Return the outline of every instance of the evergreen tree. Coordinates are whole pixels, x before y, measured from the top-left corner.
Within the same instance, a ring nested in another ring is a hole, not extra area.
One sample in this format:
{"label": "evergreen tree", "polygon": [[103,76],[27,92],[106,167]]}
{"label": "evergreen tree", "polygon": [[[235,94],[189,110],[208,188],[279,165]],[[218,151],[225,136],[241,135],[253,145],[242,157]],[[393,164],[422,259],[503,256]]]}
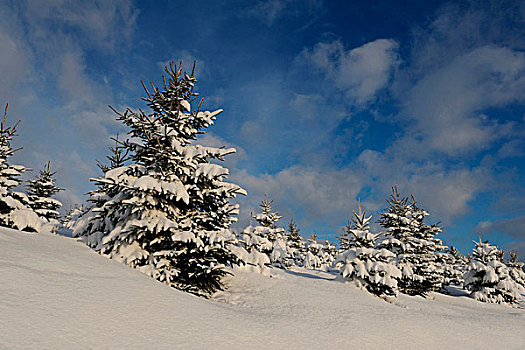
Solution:
{"label": "evergreen tree", "polygon": [[509,274],[512,279],[517,283],[520,294],[525,294],[525,276],[524,263],[517,260],[518,253],[515,249],[509,253],[510,259],[505,262],[509,269]]}
{"label": "evergreen tree", "polygon": [[327,240],[325,240],[323,247],[322,265],[326,266],[326,270],[328,270],[333,266],[335,259],[337,255],[337,248],[331,241]]}
{"label": "evergreen tree", "polygon": [[304,258],[303,265],[305,268],[314,269],[322,269],[323,265],[323,245],[317,242],[317,234],[313,233],[311,238],[307,240],[306,247],[306,253]]}
{"label": "evergreen tree", "polygon": [[401,277],[401,272],[395,265],[393,261],[395,255],[391,252],[384,248],[379,249],[375,248],[375,243],[379,234],[375,234],[371,233],[369,224],[371,217],[361,210],[361,204],[359,200],[359,213],[353,212],[352,223],[348,230],[348,249],[342,252],[336,257],[335,264],[343,278],[356,282],[356,284],[371,293],[380,296],[396,296],[398,292],[398,281]]}
{"label": "evergreen tree", "polygon": [[479,242],[473,241],[475,244],[472,260],[467,267],[468,270],[464,276],[464,288],[471,291],[471,297],[477,300],[492,303],[506,303],[513,304],[518,303],[522,300],[521,289],[511,277],[509,273],[509,268],[501,261],[503,254],[497,247],[486,242],[482,242],[480,236]]}
{"label": "evergreen tree", "polygon": [[337,250],[335,246],[328,241],[325,241],[326,245],[317,241],[317,235],[313,232],[312,238],[308,239],[305,248],[304,260],[302,265],[307,268],[325,271],[329,270],[332,266],[334,261]]}
{"label": "evergreen tree", "polygon": [[44,169],[39,171],[39,175],[33,180],[29,180],[27,187],[29,201],[29,205],[37,214],[42,219],[47,222],[55,225],[55,231],[58,227],[60,214],[59,214],[58,210],[63,204],[52,196],[64,189],[59,188],[55,184],[56,180],[53,176],[57,173],[50,170],[50,161],[42,168]]}
{"label": "evergreen tree", "polygon": [[[223,161],[225,156],[234,153],[235,149],[205,147],[193,144],[198,134],[204,134],[203,129],[212,125],[222,110],[200,112],[202,99],[196,109],[192,110],[192,104],[199,94],[194,92],[195,77],[182,72],[181,65],[177,68],[173,63],[165,69],[167,76],[162,89],[153,85],[150,93],[143,84],[147,96],[143,99],[151,110],[150,115],[141,110],[135,112],[129,109],[122,113],[118,113],[118,119],[131,129],[128,134],[132,137],[123,144],[129,152],[131,163],[107,171],[104,176],[94,180],[100,186],[108,186],[112,193],[108,194],[102,209],[106,216],[95,219],[105,223],[95,225],[103,228],[101,253],[118,260],[172,286],[198,295],[207,296],[222,288],[221,278],[228,273],[226,267],[241,261],[233,252],[236,240],[229,228],[238,212],[238,206],[230,204],[229,199],[246,192],[238,186],[224,181],[228,174],[227,169],[210,161]],[[77,233],[84,234],[83,230],[77,226]],[[86,234],[94,231],[86,227]],[[94,225],[92,220],[85,223]]]}
{"label": "evergreen tree", "polygon": [[0,126],[0,226],[33,232],[39,232],[43,223],[36,213],[29,207],[29,199],[24,193],[13,190],[23,182],[20,178],[21,174],[31,169],[29,169],[21,165],[13,165],[9,163],[9,159],[15,152],[22,148],[12,149],[11,142],[16,133],[16,128],[20,121],[19,121],[12,127],[6,126],[6,118],[8,105],[6,104],[3,121]]}
{"label": "evergreen tree", "polygon": [[445,251],[441,252],[436,252],[436,261],[442,268],[444,282],[444,286],[451,285],[451,284],[461,286],[463,285],[463,275],[466,271],[465,272],[466,266],[465,259],[461,256],[454,246],[449,246]]}
{"label": "evergreen tree", "polygon": [[117,222],[117,216],[113,215],[113,198],[117,197],[125,188],[121,182],[117,181],[108,181],[105,176],[109,171],[123,167],[128,159],[129,150],[119,139],[119,133],[116,137],[111,139],[115,142],[115,147],[109,147],[110,154],[106,157],[110,164],[107,165],[97,160],[97,164],[103,173],[101,177],[89,179],[96,183],[97,189],[89,192],[90,196],[87,200],[88,204],[87,208],[81,208],[85,211],[80,215],[77,214],[73,221],[69,224],[73,231],[73,236],[78,237],[89,246],[99,252],[103,247],[103,237],[113,230]]}
{"label": "evergreen tree", "polygon": [[267,227],[274,229],[276,228],[276,223],[281,217],[278,212],[273,212],[271,206],[273,200],[268,201],[266,193],[265,192],[264,199],[260,205],[262,212],[256,215],[255,219],[256,219],[260,226]]}
{"label": "evergreen tree", "polygon": [[287,266],[303,266],[304,257],[306,250],[305,243],[303,239],[300,234],[300,230],[292,217],[288,225],[288,229],[286,233],[286,238],[288,249],[287,248],[286,262]]}
{"label": "evergreen tree", "polygon": [[245,252],[241,250],[235,253],[245,262],[244,268],[257,271],[264,274],[271,265],[270,256],[273,249],[273,245],[270,240],[260,234],[260,230],[261,226],[255,227],[253,225],[253,216],[250,212],[250,224],[243,232],[238,241],[239,246],[245,250]]}
{"label": "evergreen tree", "polygon": [[341,251],[345,251],[349,249],[350,248],[348,243],[351,235],[352,225],[351,221],[350,223],[349,221],[338,238],[339,242],[339,250]]}
{"label": "evergreen tree", "polygon": [[413,196],[411,201],[407,198],[401,198],[396,188],[393,188],[393,193],[387,201],[389,206],[381,216],[379,223],[387,230],[384,234],[386,238],[379,244],[379,248],[385,248],[396,254],[398,261],[398,267],[403,273],[399,286],[401,291],[406,294],[426,296],[429,291],[440,291],[444,289],[443,267],[439,262],[435,252],[445,249],[440,239],[434,237],[442,231],[438,224],[428,225],[423,222],[425,218],[430,214],[417,206]]}
{"label": "evergreen tree", "polygon": [[260,205],[262,212],[251,218],[255,218],[259,225],[254,227],[252,223],[245,230],[242,238],[243,246],[250,252],[255,250],[259,252],[267,255],[272,265],[281,268],[286,268],[290,266],[287,260],[287,253],[288,249],[286,237],[286,232],[283,228],[277,227],[277,222],[282,217],[278,215],[278,212],[273,212],[271,207],[272,201],[268,201],[265,193],[264,198]]}

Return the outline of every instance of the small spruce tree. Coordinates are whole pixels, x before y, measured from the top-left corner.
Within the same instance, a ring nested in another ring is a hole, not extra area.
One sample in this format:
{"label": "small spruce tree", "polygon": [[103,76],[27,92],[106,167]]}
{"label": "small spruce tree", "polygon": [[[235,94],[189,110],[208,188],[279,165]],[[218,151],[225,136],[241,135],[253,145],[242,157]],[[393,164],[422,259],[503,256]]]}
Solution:
{"label": "small spruce tree", "polygon": [[505,262],[509,269],[509,274],[512,279],[517,283],[519,290],[520,294],[525,294],[525,276],[524,263],[518,260],[518,253],[515,249],[509,253],[510,259]]}
{"label": "small spruce tree", "polygon": [[446,249],[440,239],[434,237],[442,231],[438,224],[428,225],[423,220],[430,214],[417,206],[413,196],[409,202],[409,198],[401,198],[394,186],[392,195],[387,201],[389,205],[381,215],[379,222],[386,230],[384,234],[386,238],[378,244],[379,248],[385,248],[397,255],[398,267],[403,274],[399,282],[400,289],[404,294],[425,296],[431,291],[440,291],[444,288],[443,268],[434,252]]}
{"label": "small spruce tree", "polygon": [[31,169],[29,169],[21,165],[14,165],[10,164],[9,159],[15,152],[22,148],[12,149],[11,142],[16,133],[16,128],[20,121],[10,128],[6,124],[6,120],[8,104],[6,104],[3,121],[0,126],[0,226],[26,231],[35,232],[39,232],[43,223],[39,217],[29,206],[29,198],[23,193],[15,191],[14,188],[20,185],[22,181],[20,178],[21,174]]}
{"label": "small spruce tree", "polygon": [[287,259],[287,253],[288,247],[286,237],[286,232],[283,228],[277,227],[277,222],[282,217],[272,210],[271,205],[274,201],[268,200],[265,192],[264,199],[260,205],[262,212],[251,218],[251,220],[255,219],[259,224],[254,227],[252,222],[244,231],[243,237],[241,238],[245,247],[250,251],[256,250],[267,255],[272,265],[276,267],[283,268],[289,267]]}
{"label": "small spruce tree", "polygon": [[296,222],[291,217],[286,234],[286,239],[288,247],[287,254],[286,258],[288,266],[303,266],[304,256],[306,251],[305,243],[303,239],[300,234],[300,230],[298,227]]}
{"label": "small spruce tree", "polygon": [[73,236],[78,237],[85,243],[96,251],[100,251],[103,247],[103,237],[107,235],[114,229],[117,222],[113,206],[113,200],[119,200],[118,198],[125,189],[122,183],[117,181],[108,181],[106,174],[110,171],[123,167],[128,160],[129,151],[117,134],[116,137],[111,139],[115,142],[115,147],[109,147],[110,154],[106,156],[110,164],[107,165],[97,160],[97,165],[102,170],[103,175],[97,178],[90,179],[98,187],[94,190],[89,192],[90,196],[87,200],[88,204],[87,208],[83,208],[84,212],[82,215],[77,215],[68,225],[73,231]]}
{"label": "small spruce tree", "polygon": [[29,201],[29,205],[37,214],[41,218],[45,221],[54,225],[53,232],[58,229],[60,215],[58,210],[63,204],[52,196],[64,189],[55,186],[56,179],[55,181],[54,175],[57,173],[50,170],[50,161],[42,168],[44,169],[39,171],[39,175],[33,180],[28,181],[27,189]]}
{"label": "small spruce tree", "polygon": [[241,268],[250,270],[262,273],[266,273],[271,266],[270,256],[273,246],[269,239],[260,235],[260,231],[253,226],[253,213],[250,213],[250,225],[244,229],[238,240],[239,247],[243,249],[236,253],[244,262],[244,264]]}
{"label": "small spruce tree", "polygon": [[518,304],[522,299],[521,290],[517,284],[512,278],[509,273],[509,269],[501,259],[503,255],[501,250],[496,246],[489,244],[488,241],[482,242],[480,235],[479,242],[473,241],[475,245],[472,261],[468,264],[466,273],[464,276],[464,288],[470,291],[473,298],[480,301],[492,303],[497,303]]}
{"label": "small spruce tree", "polygon": [[348,240],[347,238],[348,249],[342,252],[336,257],[335,264],[343,278],[353,281],[360,287],[365,289],[371,293],[381,297],[396,296],[398,293],[398,281],[401,277],[401,272],[396,266],[393,261],[395,255],[391,252],[384,248],[379,249],[375,248],[375,243],[379,234],[375,234],[371,233],[369,224],[371,216],[367,217],[366,213],[362,211],[360,199],[359,202],[359,213],[353,212],[352,223],[348,230]]}

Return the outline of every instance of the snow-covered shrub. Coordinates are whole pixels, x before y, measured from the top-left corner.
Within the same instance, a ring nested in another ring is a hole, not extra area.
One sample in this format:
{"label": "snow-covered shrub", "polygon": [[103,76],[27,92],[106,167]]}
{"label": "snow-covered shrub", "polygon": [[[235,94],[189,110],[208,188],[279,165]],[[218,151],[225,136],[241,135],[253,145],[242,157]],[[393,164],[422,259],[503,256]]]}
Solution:
{"label": "snow-covered shrub", "polygon": [[152,92],[145,89],[147,95],[144,99],[150,109],[150,113],[127,110],[117,118],[130,128],[130,138],[121,145],[129,151],[130,163],[104,172],[103,176],[93,180],[102,189],[91,194],[90,202],[95,203],[83,217],[78,218],[75,233],[80,236],[89,236],[92,242],[96,242],[98,251],[111,258],[116,259],[174,287],[196,294],[206,296],[222,288],[221,278],[228,273],[226,267],[239,262],[239,258],[234,254],[236,238],[229,228],[238,212],[238,207],[229,203],[229,199],[246,192],[238,186],[224,181],[229,170],[211,161],[223,161],[224,157],[235,152],[233,148],[204,147],[193,143],[198,134],[204,134],[203,129],[212,125],[222,110],[211,111],[200,111],[202,100],[196,109],[192,108],[192,103],[198,96],[193,90],[196,79],[193,74],[182,73],[182,68],[171,64],[165,69],[167,76],[162,88],[154,87]]}
{"label": "snow-covered shrub", "polygon": [[18,122],[12,127],[6,127],[7,106],[6,104],[3,121],[0,126],[0,226],[12,228],[25,231],[35,232],[39,232],[44,223],[36,213],[29,206],[29,198],[23,193],[15,191],[13,189],[22,183],[20,176],[29,169],[21,165],[10,165],[9,158],[15,153],[11,145],[12,138],[16,135],[16,129]]}
{"label": "snow-covered shrub", "polygon": [[522,298],[521,294],[522,290],[516,282],[510,277],[510,269],[500,260],[503,254],[497,247],[486,242],[482,242],[480,237],[479,242],[473,241],[475,244],[472,261],[468,264],[467,269],[468,270],[464,276],[464,288],[471,291],[471,297],[480,301],[492,303],[503,303],[514,304],[519,302]]}
{"label": "snow-covered shrub", "polygon": [[379,222],[387,231],[383,234],[386,238],[379,243],[378,247],[387,249],[396,255],[399,268],[403,274],[399,282],[399,287],[402,292],[411,295],[417,295],[426,296],[429,291],[441,291],[445,284],[442,267],[435,252],[445,250],[440,239],[434,237],[442,231],[438,224],[428,225],[423,220],[430,214],[417,206],[414,198],[409,202],[408,198],[400,198],[397,188],[393,188],[393,193],[387,201],[389,206],[381,216]]}
{"label": "snow-covered shrub", "polygon": [[371,233],[369,224],[371,216],[367,217],[365,213],[361,211],[361,207],[359,204],[359,213],[353,212],[352,224],[347,227],[346,243],[347,249],[339,254],[335,260],[335,265],[339,270],[343,278],[356,282],[358,286],[364,288],[371,293],[380,296],[396,296],[398,293],[398,281],[401,277],[401,272],[396,266],[393,261],[395,255],[385,248],[379,249],[375,248],[375,243],[379,234],[375,234]]}

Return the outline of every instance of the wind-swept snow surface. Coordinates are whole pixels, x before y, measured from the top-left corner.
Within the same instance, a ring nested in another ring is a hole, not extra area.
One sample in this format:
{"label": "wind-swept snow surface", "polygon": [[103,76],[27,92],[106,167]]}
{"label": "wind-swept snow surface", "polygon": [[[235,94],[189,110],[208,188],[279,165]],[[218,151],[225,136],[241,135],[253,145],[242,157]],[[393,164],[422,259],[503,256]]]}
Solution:
{"label": "wind-swept snow surface", "polygon": [[70,238],[0,229],[0,349],[122,349],[126,348],[169,349],[397,349],[522,349],[525,342],[525,310],[506,306],[481,303],[464,296],[447,296],[430,293],[431,300],[400,295],[395,306],[339,280],[333,274],[304,269],[288,272],[274,269],[271,277],[255,273],[239,272],[225,280],[229,290],[215,294],[214,300],[201,299],[166,286],[137,271],[97,254],[84,245]]}

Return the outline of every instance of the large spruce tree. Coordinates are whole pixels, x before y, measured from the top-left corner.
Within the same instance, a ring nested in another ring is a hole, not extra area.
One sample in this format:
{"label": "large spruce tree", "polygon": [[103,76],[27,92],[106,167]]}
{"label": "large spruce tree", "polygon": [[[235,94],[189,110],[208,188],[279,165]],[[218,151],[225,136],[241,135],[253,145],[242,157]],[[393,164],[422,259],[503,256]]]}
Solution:
{"label": "large spruce tree", "polygon": [[[226,155],[236,152],[233,148],[204,147],[194,143],[198,135],[204,133],[203,129],[211,126],[222,110],[211,111],[201,111],[202,98],[197,107],[193,104],[198,95],[194,90],[196,79],[193,74],[182,73],[182,67],[172,64],[165,69],[167,76],[161,89],[152,84],[151,92],[144,88],[147,95],[144,99],[151,112],[126,110],[123,114],[116,111],[119,120],[129,127],[130,139],[124,142],[124,146],[129,152],[131,163],[105,171],[104,176],[95,180],[98,185],[106,185],[112,190],[103,201],[104,218],[101,216],[84,223],[100,227],[102,235],[99,251],[174,287],[196,294],[206,296],[222,288],[221,278],[227,274],[226,267],[239,261],[230,248],[235,242],[235,237],[229,229],[238,211],[237,206],[229,203],[229,199],[246,192],[238,186],[224,181],[229,170],[214,162],[223,160]],[[94,231],[86,226],[86,232],[80,227],[76,228],[77,235]],[[93,220],[106,223],[94,225]]]}

